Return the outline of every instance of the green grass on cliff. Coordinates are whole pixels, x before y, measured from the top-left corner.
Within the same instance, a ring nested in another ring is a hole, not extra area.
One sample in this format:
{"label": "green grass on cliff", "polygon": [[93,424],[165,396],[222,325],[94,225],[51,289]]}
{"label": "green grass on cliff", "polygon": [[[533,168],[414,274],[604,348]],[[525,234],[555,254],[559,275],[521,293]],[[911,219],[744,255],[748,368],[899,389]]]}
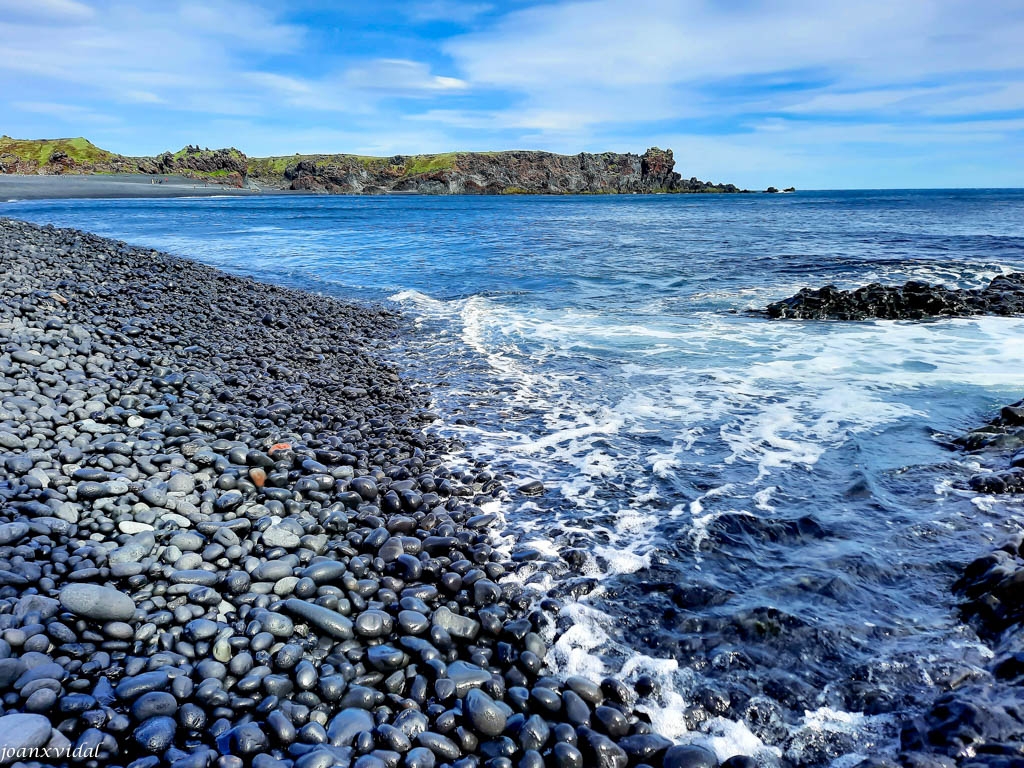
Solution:
{"label": "green grass on cliff", "polygon": [[200,149],[196,147],[187,146],[172,154],[176,160],[180,160],[190,156],[196,156],[213,155],[218,152],[225,151],[230,156],[241,161],[243,155],[240,151],[232,147],[225,150],[220,150]]}
{"label": "green grass on cliff", "polygon": [[77,164],[94,164],[117,159],[118,155],[97,147],[83,137],[55,139],[27,140],[14,139],[5,135],[0,137],[0,155],[8,154],[13,155],[23,161],[44,165],[48,162],[53,153],[59,151],[64,153]]}
{"label": "green grass on cliff", "polygon": [[447,170],[454,167],[458,153],[451,152],[438,154],[403,156],[404,163],[394,163],[394,157],[367,156],[347,154],[278,156],[262,158],[249,158],[248,174],[255,177],[268,177],[281,176],[287,168],[301,161],[311,161],[320,166],[333,164],[342,165],[357,163],[371,170],[384,170],[388,168],[402,168],[402,176],[413,176],[440,170]]}
{"label": "green grass on cliff", "polygon": [[286,169],[302,161],[312,162],[319,166],[357,164],[373,170],[384,170],[388,168],[402,168],[402,176],[416,176],[433,171],[444,171],[454,168],[459,153],[448,152],[437,155],[421,155],[401,156],[403,162],[397,164],[394,157],[382,158],[365,155],[292,155],[269,158],[249,158],[249,175],[259,177],[282,176]]}

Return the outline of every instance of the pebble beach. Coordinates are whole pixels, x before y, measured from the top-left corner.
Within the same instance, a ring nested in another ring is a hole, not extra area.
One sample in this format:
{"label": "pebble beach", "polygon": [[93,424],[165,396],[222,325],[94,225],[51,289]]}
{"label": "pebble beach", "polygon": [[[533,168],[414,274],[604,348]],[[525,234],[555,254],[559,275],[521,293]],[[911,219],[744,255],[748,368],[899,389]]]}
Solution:
{"label": "pebble beach", "polygon": [[390,312],[233,277],[187,260],[78,232],[1,220],[0,335],[0,688],[3,692],[0,732],[10,764],[256,768],[539,766],[717,765],[715,754],[697,745],[673,746],[630,708],[636,692],[619,681],[547,677],[543,634],[558,604],[531,605],[509,577],[517,567],[500,550],[493,502],[511,482],[482,468],[455,470],[445,461],[450,446],[425,434],[424,395],[381,359],[397,328]]}

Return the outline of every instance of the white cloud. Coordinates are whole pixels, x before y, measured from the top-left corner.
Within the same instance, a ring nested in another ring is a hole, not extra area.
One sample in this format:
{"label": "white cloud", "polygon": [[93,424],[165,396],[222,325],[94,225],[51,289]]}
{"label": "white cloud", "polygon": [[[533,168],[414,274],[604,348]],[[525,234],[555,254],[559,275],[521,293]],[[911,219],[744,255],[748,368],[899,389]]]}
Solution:
{"label": "white cloud", "polygon": [[431,74],[430,67],[423,63],[400,59],[377,59],[349,68],[345,75],[345,82],[352,87],[374,91],[397,92],[408,94],[457,91],[464,90],[469,86],[466,82],[456,78]]}
{"label": "white cloud", "polygon": [[[961,0],[863,0],[823,0],[812,7],[798,0],[744,3],[742,8],[697,0],[577,0],[511,12],[488,29],[454,38],[443,46],[474,87],[488,86],[517,94],[522,105],[542,112],[564,108],[567,99],[579,104],[599,104],[633,122],[759,111],[798,111],[809,114],[886,109],[912,109],[942,115],[989,108],[1016,109],[1024,107],[1015,88],[964,83],[962,75],[976,73],[983,79],[1020,78],[1004,71],[1021,67],[1020,40],[1024,38],[1024,8],[1008,2],[972,3]],[[828,83],[802,90],[764,87],[772,83],[785,85],[805,78]],[[600,110],[583,110],[586,121],[607,122]],[[941,84],[952,77],[962,83],[955,87]],[[941,85],[916,85],[923,80]]]}

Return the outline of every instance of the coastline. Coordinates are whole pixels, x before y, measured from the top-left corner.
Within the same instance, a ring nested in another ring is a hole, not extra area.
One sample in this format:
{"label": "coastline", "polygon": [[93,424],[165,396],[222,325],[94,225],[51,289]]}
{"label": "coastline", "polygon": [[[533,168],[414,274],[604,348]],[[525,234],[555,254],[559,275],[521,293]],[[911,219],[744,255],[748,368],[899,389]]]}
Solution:
{"label": "coastline", "polygon": [[[69,199],[136,199],[202,197],[250,197],[268,195],[297,194],[291,191],[269,188],[240,188],[219,184],[207,183],[179,176],[161,177],[140,174],[122,175],[28,175],[0,174],[0,203],[22,200]],[[170,179],[162,183],[154,183],[158,178]]]}
{"label": "coastline", "polygon": [[10,650],[0,662],[6,687],[0,730],[20,748],[95,748],[106,764],[128,764],[137,758],[216,760],[218,755],[269,756],[269,765],[387,765],[386,752],[418,767],[475,755],[516,756],[519,765],[617,766],[648,761],[665,766],[718,765],[719,758],[699,745],[673,746],[632,709],[638,694],[619,681],[547,677],[541,635],[559,604],[546,599],[537,611],[509,577],[519,566],[502,556],[491,532],[504,483],[484,468],[462,473],[447,467],[447,445],[423,433],[425,400],[379,355],[397,331],[392,313],[232,276],[188,260],[79,232],[0,219],[3,296],[3,472],[0,535],[0,606]]}
{"label": "coastline", "polygon": [[[178,176],[156,176],[141,174],[59,175],[0,174],[0,204],[32,200],[87,199],[159,199],[209,197],[251,198],[269,196],[411,197],[450,197],[465,196],[478,197],[480,193],[460,192],[426,192],[414,190],[377,189],[365,192],[330,192],[313,189],[291,189],[250,182],[253,186],[237,187]],[[514,197],[533,196],[556,197],[584,196],[588,197],[706,195],[724,194],[716,191],[692,192],[542,192],[522,190],[489,194],[493,197]],[[158,179],[167,178],[163,183],[153,183]],[[737,194],[755,194],[748,191]]]}

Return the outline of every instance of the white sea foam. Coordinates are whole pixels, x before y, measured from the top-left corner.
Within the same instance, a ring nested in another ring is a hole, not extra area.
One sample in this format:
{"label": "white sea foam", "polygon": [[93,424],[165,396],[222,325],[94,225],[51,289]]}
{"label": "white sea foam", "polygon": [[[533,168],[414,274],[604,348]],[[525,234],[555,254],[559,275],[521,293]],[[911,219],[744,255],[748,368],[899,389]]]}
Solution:
{"label": "white sea foam", "polygon": [[[461,328],[461,341],[489,366],[488,380],[502,387],[501,406],[508,417],[486,426],[445,426],[488,454],[501,457],[522,473],[536,478],[579,511],[568,515],[528,502],[515,511],[525,544],[552,558],[559,550],[548,534],[553,524],[594,541],[582,572],[600,581],[649,569],[660,544],[658,525],[672,518],[684,529],[697,570],[715,524],[724,516],[770,517],[786,495],[791,474],[812,471],[826,455],[861,437],[870,438],[894,424],[930,418],[929,402],[918,394],[932,388],[962,386],[1002,388],[1016,386],[1024,374],[1023,320],[981,317],[923,324],[887,322],[844,324],[771,323],[724,316],[622,323],[587,312],[526,309],[484,296],[443,303],[412,290],[391,297],[426,317],[443,318]],[[744,725],[724,720],[708,723],[703,734],[687,733],[683,716],[695,678],[673,660],[652,659],[615,639],[615,621],[594,606],[605,590],[600,584],[595,591],[564,607],[560,619],[570,627],[554,639],[547,661],[557,672],[599,678],[612,672],[628,679],[644,672],[656,676],[664,691],[659,701],[643,704],[659,732],[683,741],[699,739],[724,759],[735,754],[761,754],[767,749]],[[884,742],[892,723],[822,708],[805,716],[794,748],[811,750],[822,733],[843,729],[857,747]],[[539,596],[552,585],[551,575],[529,565],[520,575]],[[680,479],[704,470],[713,481],[680,501]],[[644,445],[647,435],[668,441],[662,448]],[[663,502],[675,494],[670,510]]]}

